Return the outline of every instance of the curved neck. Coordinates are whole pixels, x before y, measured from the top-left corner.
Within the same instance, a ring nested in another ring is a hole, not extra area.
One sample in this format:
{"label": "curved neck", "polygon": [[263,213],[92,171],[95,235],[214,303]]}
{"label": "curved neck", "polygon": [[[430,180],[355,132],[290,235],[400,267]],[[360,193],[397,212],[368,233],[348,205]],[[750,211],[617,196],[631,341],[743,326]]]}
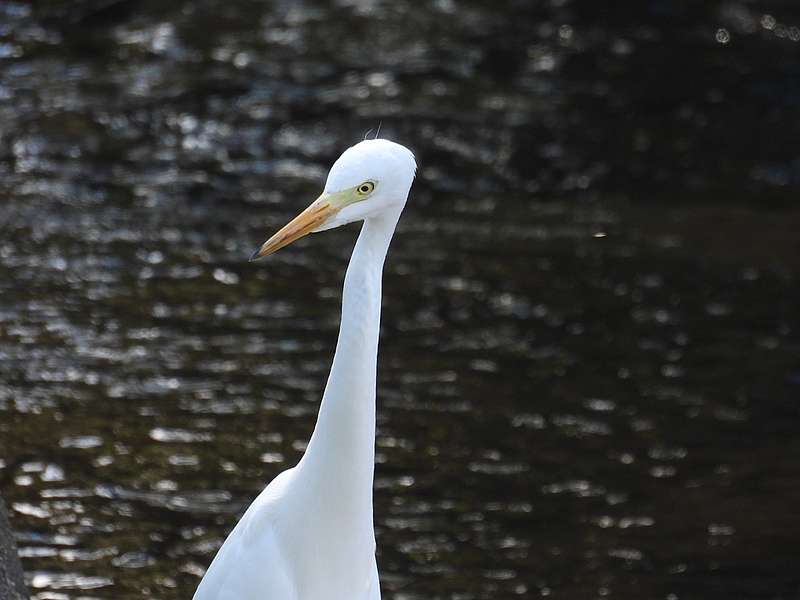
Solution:
{"label": "curved neck", "polygon": [[305,453],[298,466],[301,473],[307,469],[314,477],[308,482],[321,501],[334,508],[358,511],[368,503],[370,520],[374,466],[376,373],[381,304],[381,283],[384,260],[400,214],[400,208],[394,213],[365,220],[351,257],[344,281],[341,324],[334,358],[314,431]]}

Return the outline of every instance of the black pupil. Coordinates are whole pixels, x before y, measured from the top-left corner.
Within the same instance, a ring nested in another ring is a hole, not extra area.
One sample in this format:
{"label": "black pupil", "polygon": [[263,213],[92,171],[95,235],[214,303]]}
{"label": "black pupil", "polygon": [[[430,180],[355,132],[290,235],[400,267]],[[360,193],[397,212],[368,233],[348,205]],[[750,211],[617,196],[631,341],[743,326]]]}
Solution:
{"label": "black pupil", "polygon": [[367,192],[369,191],[369,187],[367,185],[363,185],[361,188],[361,191],[366,193]]}

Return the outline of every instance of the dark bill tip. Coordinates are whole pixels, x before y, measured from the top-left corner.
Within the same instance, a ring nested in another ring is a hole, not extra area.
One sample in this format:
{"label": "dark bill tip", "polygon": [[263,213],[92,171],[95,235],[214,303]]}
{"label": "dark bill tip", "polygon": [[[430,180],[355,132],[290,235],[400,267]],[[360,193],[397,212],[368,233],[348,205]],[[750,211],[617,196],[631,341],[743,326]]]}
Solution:
{"label": "dark bill tip", "polygon": [[256,260],[260,258],[259,253],[260,255],[260,248],[259,248],[250,256],[249,261],[250,262],[256,261]]}

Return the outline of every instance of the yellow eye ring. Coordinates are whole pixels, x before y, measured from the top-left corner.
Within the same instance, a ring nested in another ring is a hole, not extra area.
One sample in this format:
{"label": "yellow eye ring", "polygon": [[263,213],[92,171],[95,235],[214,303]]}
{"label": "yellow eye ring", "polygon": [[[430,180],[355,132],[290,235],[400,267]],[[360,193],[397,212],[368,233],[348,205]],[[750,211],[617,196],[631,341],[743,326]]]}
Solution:
{"label": "yellow eye ring", "polygon": [[366,195],[371,194],[375,187],[375,185],[372,181],[365,181],[357,187],[357,193],[361,195]]}

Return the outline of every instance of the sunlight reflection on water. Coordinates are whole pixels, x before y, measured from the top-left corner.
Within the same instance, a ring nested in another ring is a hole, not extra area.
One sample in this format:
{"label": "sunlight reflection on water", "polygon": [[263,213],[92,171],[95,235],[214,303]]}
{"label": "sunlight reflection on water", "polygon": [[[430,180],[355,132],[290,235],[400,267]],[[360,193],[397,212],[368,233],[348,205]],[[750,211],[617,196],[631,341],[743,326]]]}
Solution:
{"label": "sunlight reflection on water", "polygon": [[[353,3],[334,9],[312,3],[194,2],[127,13],[124,2],[100,6],[2,4],[0,76],[0,118],[10,126],[0,150],[3,238],[0,242],[1,473],[35,599],[187,598],[242,509],[272,476],[299,458],[312,428],[336,336],[342,272],[356,232],[353,227],[303,241],[263,265],[245,262],[254,247],[319,188],[330,160],[372,126],[411,144],[420,156],[421,171],[386,267],[377,444],[376,523],[383,586],[389,598],[620,597],[789,597],[796,589],[796,515],[784,507],[800,495],[794,464],[798,370],[798,292],[795,247],[798,214],[726,208],[720,199],[738,188],[775,195],[795,180],[792,159],[777,151],[746,170],[703,146],[701,128],[720,134],[717,108],[728,90],[708,89],[703,102],[682,102],[664,125],[656,107],[673,86],[649,81],[653,96],[640,97],[639,61],[658,55],[671,34],[632,11],[627,29],[562,3],[509,18],[498,10],[442,1],[424,9],[408,3]],[[686,53],[707,52],[724,25],[731,53],[743,38],[793,44],[792,22],[723,2],[719,21],[689,31]],[[638,205],[678,179],[702,201],[689,205]],[[618,116],[650,102],[657,115],[634,123]],[[769,136],[775,148],[791,147],[789,124]],[[727,177],[734,183],[716,198],[714,185]],[[768,51],[754,57],[790,68]]]}

